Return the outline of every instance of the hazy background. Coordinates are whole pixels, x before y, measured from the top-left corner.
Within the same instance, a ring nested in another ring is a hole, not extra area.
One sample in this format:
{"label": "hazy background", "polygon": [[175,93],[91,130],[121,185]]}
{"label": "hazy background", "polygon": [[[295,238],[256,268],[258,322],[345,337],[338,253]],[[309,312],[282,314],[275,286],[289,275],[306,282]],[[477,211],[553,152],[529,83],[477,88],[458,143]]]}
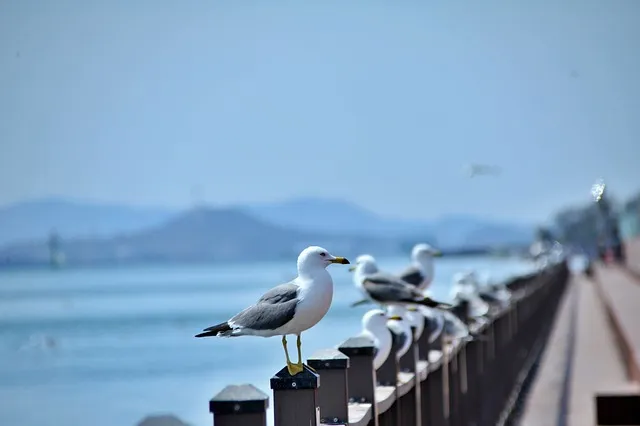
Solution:
{"label": "hazy background", "polygon": [[[210,203],[229,204],[279,200],[302,195],[345,198],[377,212],[407,218],[421,218],[461,212],[528,221],[545,219],[552,210],[587,197],[589,183],[601,175],[622,198],[631,194],[639,184],[640,75],[640,3],[634,0],[538,2],[384,2],[378,1],[330,2],[13,1],[0,1],[0,204],[51,194],[136,205],[186,207],[196,195]],[[501,165],[503,178],[469,180],[461,170],[468,161]]]}

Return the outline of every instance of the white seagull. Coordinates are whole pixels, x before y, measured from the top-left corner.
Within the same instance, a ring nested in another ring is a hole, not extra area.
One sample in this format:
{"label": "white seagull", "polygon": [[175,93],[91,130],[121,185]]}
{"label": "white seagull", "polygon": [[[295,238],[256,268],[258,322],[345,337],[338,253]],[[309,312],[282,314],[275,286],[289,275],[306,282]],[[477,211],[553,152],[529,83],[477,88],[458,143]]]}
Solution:
{"label": "white seagull", "polygon": [[399,277],[410,284],[414,285],[420,290],[424,292],[432,283],[434,276],[434,257],[440,257],[442,252],[425,243],[421,243],[414,246],[411,253],[411,265],[399,273]]}
{"label": "white seagull", "polygon": [[419,310],[417,306],[409,306],[405,309],[407,310],[406,318],[409,323],[415,330],[414,334],[417,341],[422,335],[424,331],[424,324],[425,326],[424,316]]}
{"label": "white seagull", "polygon": [[387,313],[389,317],[387,324],[388,328],[390,329],[398,343],[398,349],[396,353],[396,359],[399,359],[407,353],[412,343],[413,339],[411,328],[405,317],[407,312],[405,307],[398,305],[391,305]]}
{"label": "white seagull", "polygon": [[373,363],[376,370],[379,369],[389,356],[392,345],[392,335],[387,326],[387,321],[388,319],[384,311],[377,309],[372,309],[364,314],[362,321],[363,330],[362,335],[370,338],[374,343],[375,351]]}
{"label": "white seagull", "polygon": [[[333,281],[326,268],[329,264],[350,264],[346,258],[333,256],[324,248],[311,246],[301,252],[297,261],[298,276],[290,282],[278,285],[265,293],[257,302],[226,321],[204,329],[197,337],[219,336],[224,337],[233,337],[249,335],[265,337],[282,336],[282,343],[285,353],[288,373],[294,375],[303,371],[301,351],[301,333],[316,325],[326,314],[332,302],[333,290]],[[298,363],[292,363],[289,357],[286,338],[286,334],[295,334],[297,337]]]}
{"label": "white seagull", "polygon": [[473,272],[459,272],[454,275],[453,280],[453,285],[451,291],[451,296],[453,300],[464,300],[468,302],[469,306],[468,316],[472,318],[478,319],[488,314],[490,307],[480,296],[478,290],[477,281]]}
{"label": "white seagull", "polygon": [[[412,304],[433,307],[450,308],[451,305],[444,303],[435,301],[424,295],[414,286],[391,274],[380,271],[374,258],[370,255],[361,255],[356,260],[356,265],[349,270],[355,272],[353,277],[355,286],[370,300],[383,306]],[[362,303],[362,301],[360,301],[351,306]]]}

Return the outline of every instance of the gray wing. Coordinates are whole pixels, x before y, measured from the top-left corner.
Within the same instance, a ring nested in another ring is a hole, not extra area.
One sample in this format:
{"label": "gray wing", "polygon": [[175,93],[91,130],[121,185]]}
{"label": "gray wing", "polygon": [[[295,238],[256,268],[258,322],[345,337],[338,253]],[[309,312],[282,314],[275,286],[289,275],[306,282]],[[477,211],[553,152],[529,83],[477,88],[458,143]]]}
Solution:
{"label": "gray wing", "polygon": [[413,286],[392,275],[380,272],[365,277],[363,283],[363,287],[373,300],[382,302],[389,301],[412,301],[419,295]]}
{"label": "gray wing", "polygon": [[259,299],[257,303],[247,308],[229,320],[233,325],[256,330],[271,330],[279,328],[289,322],[295,314],[298,301],[297,297],[299,288],[298,286],[292,283],[286,283],[275,287],[268,291]]}
{"label": "gray wing", "polygon": [[419,286],[423,282],[424,278],[423,274],[417,267],[413,266],[409,266],[398,275],[404,281],[410,284],[415,286]]}

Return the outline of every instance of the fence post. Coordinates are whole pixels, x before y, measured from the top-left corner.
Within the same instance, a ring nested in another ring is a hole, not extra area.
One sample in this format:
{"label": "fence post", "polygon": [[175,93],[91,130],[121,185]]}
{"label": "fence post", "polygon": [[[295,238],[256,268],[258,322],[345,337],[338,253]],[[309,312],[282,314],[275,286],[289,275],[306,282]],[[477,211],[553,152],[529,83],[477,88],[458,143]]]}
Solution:
{"label": "fence post", "polygon": [[311,357],[307,359],[307,364],[319,374],[322,381],[323,386],[319,388],[318,395],[318,402],[320,409],[321,424],[348,424],[348,402],[349,398],[347,373],[349,366],[349,358],[341,352],[336,349],[324,349],[314,353]]}
{"label": "fence post", "polygon": [[378,419],[375,400],[376,376],[376,372],[373,367],[373,361],[375,348],[373,341],[365,337],[359,336],[348,339],[339,346],[338,350],[349,357],[349,367],[347,371],[348,390],[349,402],[364,404],[371,404],[372,421],[371,426],[378,426]]}
{"label": "fence post", "polygon": [[275,376],[271,378],[270,383],[274,396],[274,422],[276,426],[297,426],[301,425],[316,426],[320,426],[320,414],[317,402],[317,391],[320,385],[320,377],[305,365],[303,371],[294,376],[290,375],[286,367],[279,371]]}
{"label": "fence post", "polygon": [[445,362],[444,351],[444,346],[442,336],[434,343],[439,345],[440,356],[437,361],[429,364],[429,371],[427,377],[422,386],[423,395],[422,402],[422,411],[423,425],[432,426],[442,426],[447,424],[444,414],[444,409],[443,374],[443,363]]}
{"label": "fence post", "polygon": [[[423,332],[417,343],[418,347],[419,357],[420,360],[428,361],[429,357],[429,353],[433,345],[429,342],[429,338],[431,334],[435,329],[437,325],[434,321],[429,320],[427,317],[423,317],[424,325]],[[419,313],[421,311],[416,311]]]}
{"label": "fence post", "polygon": [[400,371],[399,362],[397,354],[399,348],[398,339],[392,331],[392,346],[388,357],[376,372],[379,386],[392,386],[394,389],[394,402],[389,409],[382,414],[381,424],[400,425],[400,412],[398,408],[398,396],[397,389],[398,381],[398,374]]}
{"label": "fence post", "polygon": [[459,411],[459,404],[460,396],[459,392],[460,388],[460,362],[459,358],[460,354],[460,348],[463,343],[460,341],[451,341],[447,343],[448,357],[448,363],[447,367],[448,379],[447,385],[448,389],[448,422],[449,426],[459,426],[459,418],[461,413]]}
{"label": "fence post", "polygon": [[412,336],[412,343],[408,351],[399,359],[399,367],[402,372],[411,373],[414,375],[413,382],[413,388],[409,390],[406,394],[401,396],[398,402],[402,426],[415,426],[421,424],[421,405],[420,382],[417,370],[417,365],[419,358],[419,350],[418,343],[415,338],[416,329],[411,326]]}
{"label": "fence post", "polygon": [[[467,374],[466,385],[462,389],[465,394],[464,398],[465,402],[466,418],[467,424],[479,425],[480,414],[482,401],[479,397],[483,396],[482,387],[482,356],[481,343],[477,340],[472,340],[466,344],[466,376]],[[479,333],[480,330],[475,331]]]}
{"label": "fence post", "polygon": [[266,426],[267,422],[266,411],[268,407],[269,396],[250,384],[243,385],[231,385],[227,386],[209,401],[209,411],[213,414],[213,418],[215,426],[232,426],[236,425],[251,426]]}

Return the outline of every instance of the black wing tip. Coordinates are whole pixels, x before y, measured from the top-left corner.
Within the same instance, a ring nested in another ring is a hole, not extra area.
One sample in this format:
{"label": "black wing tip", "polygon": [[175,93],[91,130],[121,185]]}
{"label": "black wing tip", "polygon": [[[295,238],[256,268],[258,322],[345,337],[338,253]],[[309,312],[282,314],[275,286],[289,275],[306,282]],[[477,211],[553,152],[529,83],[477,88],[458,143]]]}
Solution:
{"label": "black wing tip", "polygon": [[437,308],[447,310],[453,309],[453,305],[452,305],[448,303],[436,301],[428,297],[425,297],[422,301],[422,305],[433,308]]}
{"label": "black wing tip", "polygon": [[204,329],[201,333],[195,335],[196,338],[207,337],[214,337],[221,333],[232,330],[227,321]]}

